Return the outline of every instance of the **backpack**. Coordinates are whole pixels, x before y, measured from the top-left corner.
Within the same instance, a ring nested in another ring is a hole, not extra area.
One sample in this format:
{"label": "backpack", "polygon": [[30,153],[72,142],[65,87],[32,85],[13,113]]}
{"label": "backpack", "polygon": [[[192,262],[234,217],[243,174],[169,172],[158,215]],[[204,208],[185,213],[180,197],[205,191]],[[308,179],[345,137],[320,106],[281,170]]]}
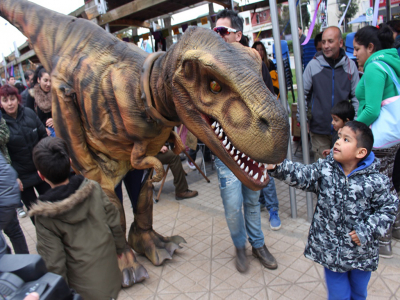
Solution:
{"label": "backpack", "polygon": [[[373,148],[378,149],[382,149],[389,148],[400,143],[400,119],[399,115],[400,107],[400,85],[399,80],[396,74],[390,66],[384,62],[378,61],[371,62],[376,64],[391,78],[397,89],[399,95],[383,100],[381,104],[381,108],[380,113],[377,119],[372,123],[370,127],[372,131],[374,137],[374,141]],[[383,67],[381,63],[384,63],[389,69],[390,73]]]}

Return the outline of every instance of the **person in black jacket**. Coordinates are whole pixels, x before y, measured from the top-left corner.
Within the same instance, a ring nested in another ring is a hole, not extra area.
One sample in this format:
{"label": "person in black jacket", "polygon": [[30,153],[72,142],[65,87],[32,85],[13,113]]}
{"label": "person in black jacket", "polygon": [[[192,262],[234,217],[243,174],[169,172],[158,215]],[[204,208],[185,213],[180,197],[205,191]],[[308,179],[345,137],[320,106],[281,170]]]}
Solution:
{"label": "person in black jacket", "polygon": [[6,85],[0,88],[0,104],[2,113],[5,120],[10,131],[10,137],[7,146],[12,163],[12,167],[17,171],[22,200],[28,210],[36,199],[35,189],[40,195],[47,191],[50,187],[46,182],[42,181],[38,174],[32,158],[32,152],[34,147],[39,141],[47,136],[46,129],[41,122],[35,112],[30,109],[20,105],[21,98],[16,89]]}
{"label": "person in black jacket", "polygon": [[51,87],[51,81],[49,73],[45,70],[43,66],[39,66],[35,71],[33,79],[34,85],[29,91],[29,94],[27,98],[26,107],[30,108],[36,112],[40,120],[45,127],[48,135],[54,137],[55,135],[52,116],[51,106],[52,102]]}

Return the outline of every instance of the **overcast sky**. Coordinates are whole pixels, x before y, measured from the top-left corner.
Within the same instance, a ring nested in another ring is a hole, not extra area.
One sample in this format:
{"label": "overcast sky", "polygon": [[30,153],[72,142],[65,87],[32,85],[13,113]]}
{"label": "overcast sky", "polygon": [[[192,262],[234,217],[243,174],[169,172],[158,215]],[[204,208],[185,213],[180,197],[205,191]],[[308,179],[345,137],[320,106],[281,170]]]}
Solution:
{"label": "overcast sky", "polygon": [[[14,51],[13,41],[16,41],[18,47],[28,39],[23,35],[12,25],[7,21],[0,17],[0,35],[1,39],[0,46],[0,61],[2,61],[1,53],[7,56]],[[29,0],[50,9],[61,13],[68,14],[75,10],[84,4],[84,0]],[[205,5],[198,7],[179,14],[173,15],[172,25],[190,20],[208,12],[208,5]],[[249,3],[261,1],[259,0],[235,0],[242,5]],[[216,11],[220,10],[222,6],[214,4],[214,10]]]}
{"label": "overcast sky", "polygon": [[[0,61],[2,61],[1,52],[7,57],[14,49],[13,42],[16,41],[18,47],[28,39],[23,35],[12,25],[4,19],[0,17],[0,34],[1,38],[0,47]],[[53,10],[61,13],[68,14],[75,10],[84,4],[84,0],[69,0],[65,1],[57,0],[30,0],[33,2]]]}

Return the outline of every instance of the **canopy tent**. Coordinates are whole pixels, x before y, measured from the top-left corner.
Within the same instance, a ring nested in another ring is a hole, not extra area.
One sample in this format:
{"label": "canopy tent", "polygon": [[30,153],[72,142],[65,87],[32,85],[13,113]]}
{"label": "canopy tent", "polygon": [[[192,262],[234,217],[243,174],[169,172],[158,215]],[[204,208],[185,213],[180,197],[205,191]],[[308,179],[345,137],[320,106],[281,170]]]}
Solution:
{"label": "canopy tent", "polygon": [[366,16],[364,15],[362,15],[352,21],[348,22],[348,24],[359,23],[366,22]]}

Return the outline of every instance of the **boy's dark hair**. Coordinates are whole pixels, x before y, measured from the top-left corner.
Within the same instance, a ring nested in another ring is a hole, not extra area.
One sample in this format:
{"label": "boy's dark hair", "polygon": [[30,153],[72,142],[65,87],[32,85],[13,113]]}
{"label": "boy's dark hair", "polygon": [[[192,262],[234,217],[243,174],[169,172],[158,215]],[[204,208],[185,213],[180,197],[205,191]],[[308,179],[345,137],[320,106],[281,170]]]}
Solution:
{"label": "boy's dark hair", "polygon": [[363,159],[367,157],[371,152],[373,147],[374,139],[373,134],[370,128],[365,124],[361,122],[355,121],[349,121],[344,125],[350,128],[356,135],[357,143],[357,147],[362,148],[366,148],[367,150],[367,154]]}
{"label": "boy's dark hair", "polygon": [[323,32],[321,32],[317,34],[314,39],[314,45],[316,49],[318,44],[320,42],[322,42],[322,36]]}
{"label": "boy's dark hair", "polygon": [[334,105],[330,113],[337,116],[345,122],[346,122],[348,118],[349,121],[353,121],[354,120],[355,112],[353,105],[347,100],[343,100],[345,101],[341,101]]}
{"label": "boy's dark hair", "polygon": [[69,153],[66,142],[60,138],[56,137],[46,137],[39,142],[33,149],[33,160],[37,170],[47,179],[54,184],[58,184],[63,182],[69,177],[70,171],[70,160]]}
{"label": "boy's dark hair", "polygon": [[217,18],[217,20],[221,18],[228,18],[231,20],[231,24],[232,28],[242,32],[243,34],[243,25],[244,21],[242,17],[239,16],[237,12],[231,10],[225,9],[217,13],[216,20]]}

